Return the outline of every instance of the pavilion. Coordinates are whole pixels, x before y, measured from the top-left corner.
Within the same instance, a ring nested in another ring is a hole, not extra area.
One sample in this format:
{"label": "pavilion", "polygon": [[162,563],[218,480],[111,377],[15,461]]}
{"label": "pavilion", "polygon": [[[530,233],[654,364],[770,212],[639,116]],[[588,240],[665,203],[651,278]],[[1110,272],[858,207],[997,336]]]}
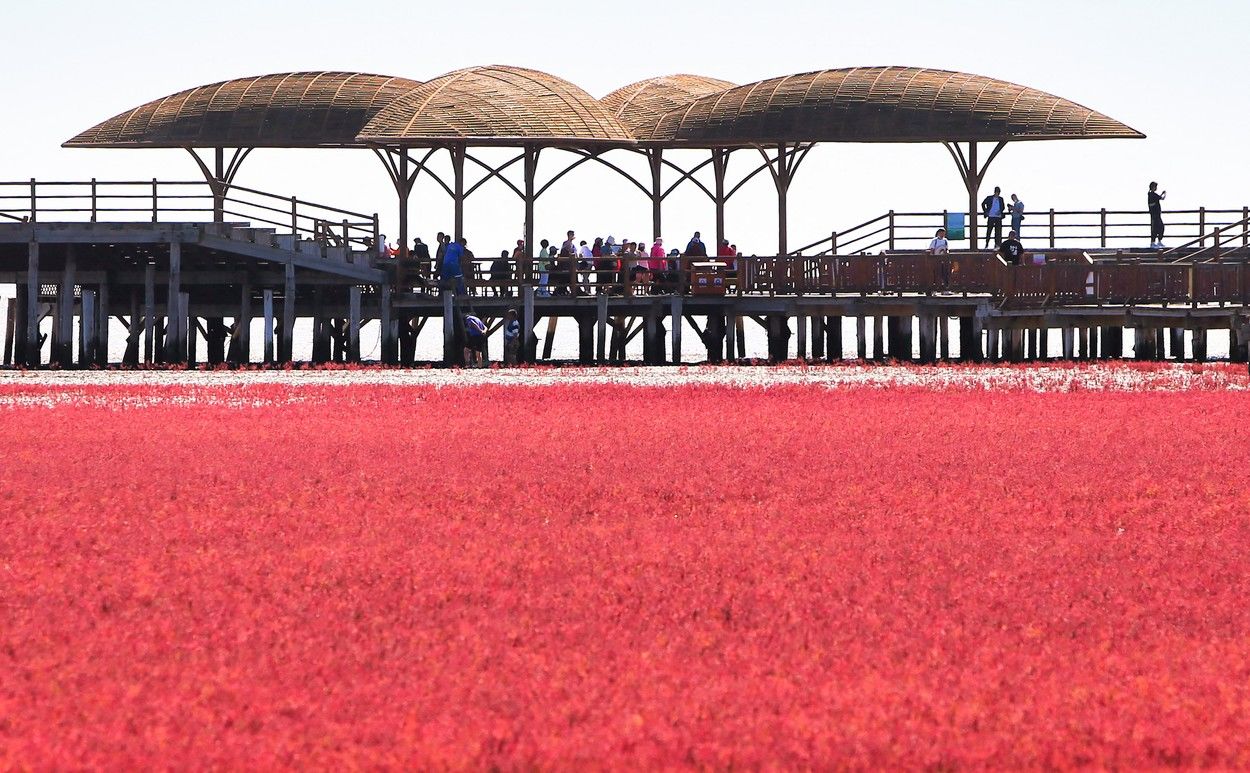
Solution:
{"label": "pavilion", "polygon": [[[661,76],[625,86],[597,100],[569,81],[530,69],[495,65],[464,68],[426,81],[365,73],[299,72],[251,77],[196,87],[132,108],[68,140],[65,148],[183,148],[191,154],[219,202],[226,195],[246,157],[256,148],[362,148],[371,150],[385,165],[399,204],[399,246],[408,249],[408,199],[422,172],[452,197],[456,236],[464,234],[464,200],[486,183],[496,179],[516,193],[525,207],[526,243],[533,254],[535,202],[553,184],[583,163],[596,162],[621,174],[652,201],[653,233],[660,233],[663,200],[685,181],[699,187],[715,206],[717,240],[723,239],[725,203],[751,179],[767,170],[778,195],[778,255],[788,255],[787,210],[789,188],[805,156],[818,143],[940,143],[950,152],[967,192],[972,244],[976,244],[979,189],[989,166],[1010,141],[1143,138],[1144,134],[1099,112],[1042,91],[978,75],[912,67],[853,67],[782,76],[740,86],[718,79],[692,75]],[[558,150],[573,156],[573,161],[544,182],[536,179],[539,153]],[[648,159],[649,179],[635,179],[608,154],[639,153]],[[736,181],[726,179],[731,154],[744,151],[760,160],[752,170]],[[708,159],[691,168],[679,167],[664,152],[679,149],[707,150]],[[518,153],[501,164],[489,164],[472,152],[480,148],[516,148]],[[431,158],[445,150],[451,162],[450,180],[430,169]],[[710,188],[694,175],[709,164],[714,178]],[[665,188],[660,177],[666,169],[678,172],[678,180]],[[465,167],[478,168],[483,176],[469,183]],[[509,180],[508,169],[519,167],[521,181]],[[198,151],[212,151],[212,165]]]}

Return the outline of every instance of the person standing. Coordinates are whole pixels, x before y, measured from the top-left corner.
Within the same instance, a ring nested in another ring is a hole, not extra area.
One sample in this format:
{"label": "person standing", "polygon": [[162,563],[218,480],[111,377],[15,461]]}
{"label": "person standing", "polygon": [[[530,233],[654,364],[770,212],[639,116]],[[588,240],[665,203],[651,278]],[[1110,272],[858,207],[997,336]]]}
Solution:
{"label": "person standing", "polygon": [[505,321],[503,329],[504,351],[503,361],[505,365],[517,365],[518,359],[521,327],[518,318],[518,311],[514,308],[509,308],[505,315]]}
{"label": "person standing", "polygon": [[537,295],[540,297],[549,297],[550,293],[549,284],[551,249],[549,240],[543,238],[540,242],[540,249],[537,256],[539,275],[539,285]]}
{"label": "person standing", "polygon": [[1005,203],[1001,195],[1001,188],[995,187],[992,195],[986,197],[981,204],[982,211],[987,219],[986,242],[985,248],[989,248],[992,238],[995,248],[1002,243],[1002,223],[1006,208]]}
{"label": "person standing", "polygon": [[1013,193],[1011,197],[1010,213],[1011,217],[1011,230],[1018,235],[1022,233],[1022,222],[1024,218],[1025,207],[1022,201]]}
{"label": "person standing", "polygon": [[445,291],[450,290],[460,295],[464,295],[466,291],[462,267],[462,259],[464,252],[463,244],[458,241],[453,241],[448,238],[441,263],[440,276],[440,288]]}
{"label": "person standing", "polygon": [[701,238],[700,232],[696,231],[687,245],[684,255],[690,257],[698,257],[707,258],[707,249]]}
{"label": "person standing", "polygon": [[1151,224],[1151,248],[1163,248],[1163,239],[1165,228],[1162,217],[1161,203],[1166,197],[1167,191],[1158,192],[1158,183],[1153,181],[1149,184],[1148,197],[1148,206]]}
{"label": "person standing", "polygon": [[935,262],[937,279],[943,288],[949,287],[950,273],[949,243],[947,239],[947,233],[945,228],[938,228],[926,251],[936,258]]}

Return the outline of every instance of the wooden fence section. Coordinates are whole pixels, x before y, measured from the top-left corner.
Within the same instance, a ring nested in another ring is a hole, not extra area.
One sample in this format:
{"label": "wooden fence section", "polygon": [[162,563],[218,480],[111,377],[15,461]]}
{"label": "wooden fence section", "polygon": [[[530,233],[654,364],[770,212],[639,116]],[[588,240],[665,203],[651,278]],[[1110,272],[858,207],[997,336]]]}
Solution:
{"label": "wooden fence section", "polygon": [[[492,270],[494,261],[476,260],[465,275],[466,290],[473,295],[519,295],[525,287],[536,287],[540,297],[607,295],[786,296],[989,295],[1005,307],[1156,304],[1161,305],[1250,304],[1250,251],[1219,261],[1164,261],[1147,257],[1095,258],[1081,251],[1048,252],[1043,263],[1012,266],[993,252],[959,252],[939,257],[919,252],[803,257],[739,257],[722,262],[688,258],[668,259],[667,271],[627,270],[582,267],[575,259],[509,260],[505,271]],[[419,281],[417,289],[434,290],[433,267],[411,264]]]}
{"label": "wooden fence section", "polygon": [[297,240],[310,239],[339,246],[353,245],[357,248],[376,245],[379,235],[379,222],[377,213],[369,215],[288,196],[283,196],[233,184],[223,189],[215,188],[205,181],[163,181],[155,179],[143,181],[42,181],[32,179],[18,182],[0,181],[0,222],[219,222],[237,220],[295,235]]}
{"label": "wooden fence section", "polygon": [[[1053,249],[1078,246],[1088,249],[1113,249],[1147,245],[1150,238],[1150,218],[1146,210],[1062,210],[1028,211],[1022,224],[1020,237],[1027,247]],[[886,250],[922,249],[931,241],[937,228],[945,227],[948,212],[896,212],[892,210],[884,214],[791,251],[793,255],[855,254]],[[1250,207],[1232,208],[1203,208],[1165,211],[1163,216],[1169,241],[1191,242],[1200,247],[1208,247],[1211,231],[1250,221]],[[1250,246],[1250,234],[1242,230],[1237,237],[1240,247]],[[1011,228],[1011,218],[1004,218],[1003,237]],[[983,218],[980,238],[985,238]]]}

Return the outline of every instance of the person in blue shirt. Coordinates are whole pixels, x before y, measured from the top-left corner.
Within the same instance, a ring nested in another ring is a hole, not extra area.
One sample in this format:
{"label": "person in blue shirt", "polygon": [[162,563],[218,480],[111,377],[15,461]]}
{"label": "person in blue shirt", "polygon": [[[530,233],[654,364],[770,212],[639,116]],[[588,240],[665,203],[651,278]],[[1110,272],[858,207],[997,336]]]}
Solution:
{"label": "person in blue shirt", "polygon": [[986,248],[990,247],[991,237],[995,246],[998,247],[1002,242],[1002,227],[1006,206],[999,187],[995,187],[993,195],[985,197],[981,205],[982,211],[987,219],[986,242]]}
{"label": "person in blue shirt", "polygon": [[458,294],[462,295],[466,293],[461,262],[464,251],[464,247],[459,240],[452,239],[447,245],[444,253],[441,267],[440,286],[443,290],[451,290]]}

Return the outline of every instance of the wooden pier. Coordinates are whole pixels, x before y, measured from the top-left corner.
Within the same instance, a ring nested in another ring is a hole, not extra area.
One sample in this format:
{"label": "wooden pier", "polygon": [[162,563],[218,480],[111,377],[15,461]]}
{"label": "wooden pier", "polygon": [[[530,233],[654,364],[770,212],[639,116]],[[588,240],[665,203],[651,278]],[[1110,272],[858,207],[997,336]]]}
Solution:
{"label": "wooden pier", "polygon": [[[1117,358],[1206,360],[1210,331],[1230,336],[1232,359],[1244,362],[1246,349],[1240,331],[1250,292],[1246,249],[1238,244],[1246,225],[1242,222],[1166,254],[1121,252],[1099,255],[1076,249],[1047,251],[1044,264],[1009,266],[991,252],[958,252],[944,259],[909,250],[868,254],[737,258],[733,267],[700,268],[693,259],[679,259],[664,277],[546,266],[525,260],[506,281],[468,280],[468,294],[456,296],[423,282],[431,267],[410,263],[400,286],[396,264],[358,246],[369,236],[333,238],[322,223],[283,234],[247,223],[107,222],[0,222],[0,282],[18,286],[5,312],[4,365],[71,367],[292,362],[296,350],[311,351],[312,363],[361,361],[360,330],[366,323],[380,326],[381,363],[414,365],[420,336],[441,338],[442,363],[460,363],[463,314],[471,311],[486,321],[496,342],[506,309],[518,309],[525,338],[522,361],[549,361],[557,329],[576,329],[581,363],[625,363],[627,345],[640,338],[646,364],[759,360],[1023,361],[1028,360]],[[124,355],[110,359],[110,319],[126,330]],[[698,285],[698,275],[720,271],[723,293]],[[754,325],[765,335],[766,351],[751,350],[746,331]],[[252,319],[261,320],[262,355],[252,358]],[[298,320],[311,321],[311,340],[295,341]],[[377,229],[368,220],[340,228]]]}

